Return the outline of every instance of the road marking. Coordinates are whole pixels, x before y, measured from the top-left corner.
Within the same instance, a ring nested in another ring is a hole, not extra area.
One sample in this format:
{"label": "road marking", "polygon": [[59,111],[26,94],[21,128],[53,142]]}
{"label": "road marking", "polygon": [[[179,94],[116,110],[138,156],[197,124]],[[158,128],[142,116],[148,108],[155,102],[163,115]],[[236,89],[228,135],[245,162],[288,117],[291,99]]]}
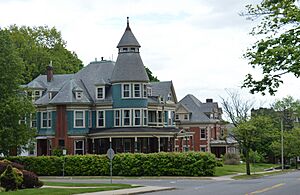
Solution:
{"label": "road marking", "polygon": [[262,190],[256,190],[258,191],[251,192],[245,195],[250,195],[262,193],[268,191],[279,187],[285,185],[285,183],[280,183],[278,184],[277,184],[273,186],[261,189]]}

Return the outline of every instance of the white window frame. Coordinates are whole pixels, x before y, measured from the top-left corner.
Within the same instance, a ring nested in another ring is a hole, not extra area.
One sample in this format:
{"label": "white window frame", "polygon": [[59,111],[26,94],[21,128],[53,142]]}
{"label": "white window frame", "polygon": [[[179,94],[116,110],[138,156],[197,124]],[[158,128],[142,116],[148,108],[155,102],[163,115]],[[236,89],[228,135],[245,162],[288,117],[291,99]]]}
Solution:
{"label": "white window frame", "polygon": [[[121,127],[122,126],[121,121],[122,121],[121,118],[121,110],[114,110],[114,127]],[[120,113],[119,114],[118,118],[116,116],[116,112]],[[116,122],[117,118],[119,122],[119,125],[116,124]]]}
{"label": "white window frame", "polygon": [[83,92],[79,91],[77,91],[76,93],[75,91],[76,100],[81,100],[83,95]]}
{"label": "white window frame", "polygon": [[[30,113],[30,127],[33,128],[37,128],[37,118],[36,113],[32,113],[31,115]],[[35,120],[35,125],[33,125],[33,123]]]}
{"label": "white window frame", "polygon": [[151,87],[147,87],[147,96],[149,96],[147,97],[152,96],[152,88]]}
{"label": "white window frame", "polygon": [[[40,90],[33,90],[32,96],[34,101],[38,100],[42,95],[42,91]],[[38,95],[37,93],[38,91]]]}
{"label": "white window frame", "polygon": [[[132,113],[131,109],[125,109],[123,110],[122,111],[122,123],[124,127],[126,127],[131,126],[132,122],[131,124],[132,118]],[[125,125],[125,111],[129,111],[129,125]]]}
{"label": "white window frame", "polygon": [[[85,153],[84,151],[85,145],[84,140],[74,140],[74,155],[76,155],[76,151],[78,150],[82,150],[82,155],[86,154]],[[76,142],[82,142],[82,148],[81,149],[77,149],[76,146]],[[80,155],[79,153],[78,155]]]}
{"label": "white window frame", "polygon": [[[85,128],[85,110],[74,110],[74,114],[73,112],[74,116],[74,120],[73,122],[74,124],[74,128]],[[77,126],[76,123],[76,112],[83,112],[83,126]]]}
{"label": "white window frame", "polygon": [[91,128],[92,128],[92,111],[89,111],[88,115],[89,113],[88,118],[88,127]]}
{"label": "white window frame", "polygon": [[[136,98],[141,98],[142,96],[141,95],[142,89],[141,88],[141,84],[139,83],[134,83],[133,86],[133,97]],[[136,85],[139,87],[139,90],[137,90],[135,89]],[[139,93],[138,96],[136,96],[136,91],[140,92]]]}
{"label": "white window frame", "polygon": [[[98,100],[104,100],[105,98],[105,86],[98,86],[100,87],[96,87],[96,93],[95,93],[97,101]],[[98,91],[100,89],[102,89],[102,97],[97,96],[99,95],[98,92]]]}
{"label": "white window frame", "polygon": [[[131,84],[129,83],[125,83],[121,85],[122,89],[121,90],[122,94],[122,98],[126,99],[127,98],[131,98]],[[124,86],[127,85],[129,86],[129,91],[128,89],[129,96],[127,97],[124,96],[124,91],[125,93]]]}
{"label": "white window frame", "polygon": [[[105,127],[105,117],[106,119],[105,114],[105,110],[97,110],[97,127],[99,128],[101,128]],[[99,112],[103,112],[103,118],[102,121],[103,119],[103,124],[101,127],[99,124]]]}
{"label": "white window frame", "polygon": [[[185,120],[189,120],[189,114],[184,114],[183,119]],[[186,118],[185,119],[185,117],[186,117]]]}
{"label": "white window frame", "polygon": [[[52,115],[51,111],[42,111],[41,114],[41,128],[51,128],[52,119]],[[45,120],[47,125],[45,126],[43,125],[43,121]],[[46,118],[43,117],[43,114],[46,113]]]}
{"label": "white window frame", "polygon": [[[200,136],[200,140],[206,140],[207,138],[207,134],[206,136],[207,132],[207,129],[205,128],[200,128]],[[201,131],[204,130],[205,134],[204,133],[205,137],[203,139],[201,136],[202,135]]]}
{"label": "white window frame", "polygon": [[[142,126],[142,118],[143,120],[142,115],[142,110],[140,109],[134,109],[133,112],[133,123],[134,125],[132,126]],[[135,124],[136,120],[135,122],[136,118],[139,118],[140,124],[136,125],[138,124]],[[136,117],[135,113],[137,112],[135,111],[139,111],[140,113],[139,117]]]}
{"label": "white window frame", "polygon": [[[143,111],[143,126],[148,126],[148,111],[149,110],[145,109]],[[146,124],[145,122],[146,120]]]}
{"label": "white window frame", "polygon": [[[200,152],[206,152],[206,145],[200,145]],[[204,148],[204,151],[202,151],[202,148]]]}

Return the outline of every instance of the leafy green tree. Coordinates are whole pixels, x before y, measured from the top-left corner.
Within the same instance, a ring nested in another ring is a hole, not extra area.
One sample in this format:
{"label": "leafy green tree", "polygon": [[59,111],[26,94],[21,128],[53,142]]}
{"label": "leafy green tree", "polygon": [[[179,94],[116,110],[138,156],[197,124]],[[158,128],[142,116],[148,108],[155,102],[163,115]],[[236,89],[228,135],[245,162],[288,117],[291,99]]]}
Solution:
{"label": "leafy green tree", "polygon": [[32,27],[23,26],[19,27],[15,25],[13,25],[6,28],[9,32],[18,56],[23,62],[23,69],[24,83],[28,83],[41,74],[45,74],[46,67],[52,60],[54,69],[56,74],[75,73],[79,71],[83,66],[82,62],[77,56],[75,52],[69,51],[66,47],[66,41],[63,40],[61,34],[55,27],[51,28],[46,26]]}
{"label": "leafy green tree", "polygon": [[159,82],[159,78],[158,80],[157,76],[154,76],[151,70],[147,67],[145,67],[146,72],[151,83],[152,82]]}
{"label": "leafy green tree", "polygon": [[[19,148],[27,144],[29,139],[32,138],[35,133],[35,130],[29,127],[29,123],[24,122],[29,119],[31,114],[34,110],[31,100],[28,99],[21,93],[20,84],[23,83],[23,78],[22,74],[24,69],[23,63],[22,61],[16,52],[8,30],[0,30],[0,154],[7,156],[14,151]],[[24,123],[19,121],[23,119]]]}
{"label": "leafy green tree", "polygon": [[261,147],[265,139],[267,139],[273,129],[273,124],[271,119],[267,117],[263,116],[255,116],[257,117],[252,117],[250,120],[239,123],[237,127],[233,129],[233,135],[234,137],[238,142],[245,159],[246,165],[246,171],[247,175],[250,175],[250,159],[251,161],[250,151],[257,151],[257,148]]}
{"label": "leafy green tree", "polygon": [[260,92],[264,95],[267,90],[269,94],[274,95],[278,88],[283,82],[282,76],[289,73],[293,75],[297,78],[300,76],[300,62],[299,64],[300,50],[299,40],[300,34],[300,8],[297,0],[263,0],[259,5],[250,5],[246,6],[246,12],[241,14],[251,19],[261,19],[259,24],[252,29],[251,35],[261,38],[251,47],[247,51],[244,55],[245,58],[249,60],[249,64],[254,68],[259,68],[262,72],[262,78],[254,78],[252,74],[246,75],[246,79],[244,81],[243,87],[250,88],[250,93],[255,93]]}

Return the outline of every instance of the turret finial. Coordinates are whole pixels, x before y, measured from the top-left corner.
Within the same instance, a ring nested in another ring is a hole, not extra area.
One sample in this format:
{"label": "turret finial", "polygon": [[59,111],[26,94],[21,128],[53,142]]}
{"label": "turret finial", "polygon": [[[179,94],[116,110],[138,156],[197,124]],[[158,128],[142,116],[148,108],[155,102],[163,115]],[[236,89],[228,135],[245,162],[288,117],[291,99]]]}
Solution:
{"label": "turret finial", "polygon": [[129,24],[129,17],[127,17],[127,25],[126,30],[131,30]]}

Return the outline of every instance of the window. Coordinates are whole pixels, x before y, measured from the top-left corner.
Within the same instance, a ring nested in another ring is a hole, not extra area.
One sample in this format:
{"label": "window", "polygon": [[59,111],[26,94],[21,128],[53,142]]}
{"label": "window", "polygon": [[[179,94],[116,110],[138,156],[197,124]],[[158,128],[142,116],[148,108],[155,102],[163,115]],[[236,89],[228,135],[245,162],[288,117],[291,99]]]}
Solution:
{"label": "window", "polygon": [[148,111],[147,110],[143,110],[143,118],[144,116],[143,121],[144,126],[147,126],[148,124],[148,120],[147,122],[148,118]]}
{"label": "window", "polygon": [[41,112],[41,128],[51,128],[51,120],[52,122],[51,116],[52,118],[51,112]]}
{"label": "window", "polygon": [[184,120],[188,120],[188,114],[184,114]]}
{"label": "window", "polygon": [[148,96],[152,96],[152,88],[151,87],[147,87],[147,94]]}
{"label": "window", "polygon": [[205,140],[206,138],[206,129],[202,128],[200,130],[200,139]]}
{"label": "window", "polygon": [[177,120],[179,120],[179,115],[177,113],[175,116],[176,121]]}
{"label": "window", "polygon": [[21,117],[20,121],[19,119],[19,124],[24,124],[25,126],[26,122],[26,117],[24,116],[25,117]]}
{"label": "window", "polygon": [[76,99],[79,100],[82,98],[82,92],[78,92],[74,93],[76,94]]}
{"label": "window", "polygon": [[135,51],[135,48],[130,48],[131,51]]}
{"label": "window", "polygon": [[140,86],[142,85],[138,84],[134,84],[134,97],[141,97],[141,87]]}
{"label": "window", "polygon": [[84,122],[85,122],[84,115],[85,115],[84,111],[74,111],[74,127],[85,127]]}
{"label": "window", "polygon": [[141,124],[141,111],[139,110],[134,110],[134,125],[136,126],[140,126]]}
{"label": "window", "polygon": [[145,83],[143,86],[143,97],[147,97],[147,85]]}
{"label": "window", "polygon": [[116,127],[121,126],[120,121],[120,110],[115,110],[114,115],[114,126]]}
{"label": "window", "polygon": [[42,91],[38,90],[35,90],[33,94],[33,98],[35,101],[41,97],[42,95]]}
{"label": "window", "polygon": [[129,98],[130,96],[130,85],[128,84],[123,84],[122,89],[122,94],[123,96],[121,97],[125,98]]}
{"label": "window", "polygon": [[103,87],[97,87],[96,90],[96,98],[97,100],[101,100],[105,99],[105,88]]}
{"label": "window", "polygon": [[130,126],[131,124],[131,123],[130,120],[131,122],[130,118],[131,114],[131,110],[123,110],[123,125],[126,126]]}
{"label": "window", "polygon": [[148,123],[150,124],[151,122],[152,126],[154,123],[156,126],[157,118],[156,111],[148,111]]}
{"label": "window", "polygon": [[206,146],[204,145],[200,145],[200,151],[202,152],[206,152]]}
{"label": "window", "polygon": [[158,123],[162,123],[162,111],[158,111]]}
{"label": "window", "polygon": [[172,111],[167,111],[168,113],[168,125],[171,126],[172,124]]}
{"label": "window", "polygon": [[74,143],[74,151],[75,149],[74,154],[77,155],[83,155],[84,153],[84,141],[82,140],[75,140]]}
{"label": "window", "polygon": [[124,48],[121,50],[125,51],[128,51],[128,48]]}
{"label": "window", "polygon": [[172,100],[172,96],[170,92],[168,95],[168,96],[167,100],[170,101]]}
{"label": "window", "polygon": [[105,111],[101,110],[102,111],[98,111],[97,114],[97,127],[104,127],[105,125]]}
{"label": "window", "polygon": [[52,98],[52,92],[48,92],[48,97],[50,101]]}
{"label": "window", "polygon": [[34,114],[31,114],[31,122],[30,127],[32,128],[36,128],[37,126],[37,120],[35,112]]}
{"label": "window", "polygon": [[58,143],[60,149],[64,149],[65,147],[65,140],[64,139],[60,139]]}

